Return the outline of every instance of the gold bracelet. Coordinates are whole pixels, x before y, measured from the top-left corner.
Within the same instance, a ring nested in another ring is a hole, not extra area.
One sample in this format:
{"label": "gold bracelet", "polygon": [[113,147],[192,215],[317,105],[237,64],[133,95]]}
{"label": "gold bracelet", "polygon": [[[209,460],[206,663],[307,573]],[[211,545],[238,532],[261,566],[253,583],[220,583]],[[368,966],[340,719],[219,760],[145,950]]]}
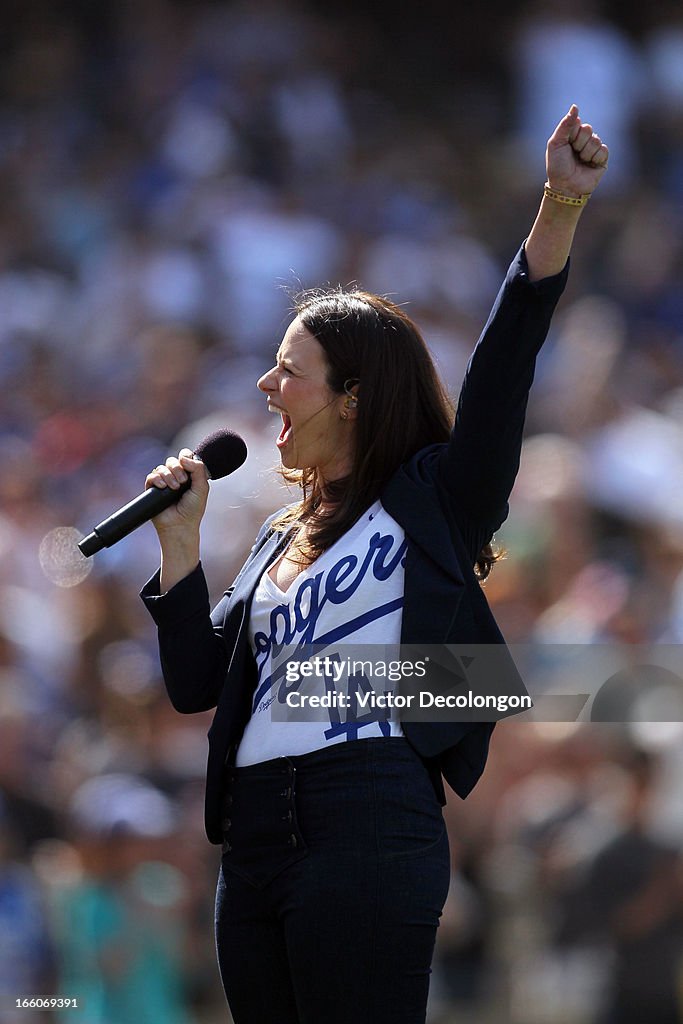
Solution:
{"label": "gold bracelet", "polygon": [[543,195],[554,201],[574,207],[582,207],[586,205],[592,193],[586,193],[576,197],[568,196],[552,188],[546,180],[543,191]]}

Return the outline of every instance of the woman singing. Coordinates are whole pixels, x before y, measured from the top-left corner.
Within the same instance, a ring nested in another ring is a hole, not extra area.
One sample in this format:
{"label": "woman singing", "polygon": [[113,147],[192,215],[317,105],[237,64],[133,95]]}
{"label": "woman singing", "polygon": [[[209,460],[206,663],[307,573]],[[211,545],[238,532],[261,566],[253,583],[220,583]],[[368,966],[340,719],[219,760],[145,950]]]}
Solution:
{"label": "woman singing", "polygon": [[200,525],[209,493],[205,466],[186,449],[147,476],[147,486],[176,488],[191,478],[191,489],[154,520],[161,546],[161,568],[142,593],[158,627],[164,679],[173,705],[184,714],[216,708],[209,738],[205,826],[211,842],[223,845],[216,905],[216,939],[222,982],[236,1024],[414,1024],[424,1022],[434,941],[449,882],[449,849],[443,818],[444,779],[463,799],[484,771],[492,722],[401,722],[396,713],[355,718],[341,711],[319,720],[292,721],[277,712],[288,694],[283,661],[294,650],[321,649],[334,665],[344,660],[344,645],[504,643],[479,584],[495,560],[489,542],[507,515],[509,495],[518,469],[525,412],[535,361],[566,279],[568,255],[579,216],[607,167],[608,150],[573,106],[555,130],[547,145],[547,183],[532,231],[514,260],[468,366],[455,417],[419,330],[402,309],[383,298],[362,291],[326,290],[304,295],[277,351],[276,364],[257,381],[269,411],[281,417],[276,443],[285,472],[301,484],[302,498],[266,521],[238,577],[212,613],[199,558]]}

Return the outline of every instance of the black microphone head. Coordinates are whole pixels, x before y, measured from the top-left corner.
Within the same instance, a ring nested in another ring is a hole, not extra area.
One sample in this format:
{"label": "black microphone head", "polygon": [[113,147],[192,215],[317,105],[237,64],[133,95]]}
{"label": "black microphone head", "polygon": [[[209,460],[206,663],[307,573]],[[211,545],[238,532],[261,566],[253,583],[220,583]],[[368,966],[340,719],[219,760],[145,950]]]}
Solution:
{"label": "black microphone head", "polygon": [[206,437],[195,447],[194,454],[204,462],[208,470],[210,477],[214,480],[222,478],[232,473],[243,464],[247,456],[247,448],[245,442],[238,434],[226,429],[219,429]]}

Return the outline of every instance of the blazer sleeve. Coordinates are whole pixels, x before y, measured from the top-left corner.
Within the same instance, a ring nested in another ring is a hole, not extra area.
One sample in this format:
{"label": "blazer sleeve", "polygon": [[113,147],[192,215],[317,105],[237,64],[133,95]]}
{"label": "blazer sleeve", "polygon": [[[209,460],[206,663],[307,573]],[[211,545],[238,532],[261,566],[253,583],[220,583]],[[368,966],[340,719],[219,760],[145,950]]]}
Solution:
{"label": "blazer sleeve", "polygon": [[140,595],[157,626],[161,668],[168,695],[175,709],[182,713],[195,713],[212,709],[217,705],[225,680],[237,635],[226,634],[225,624],[229,621],[228,612],[230,599],[237,580],[267,537],[273,516],[261,528],[249,556],[235,581],[212,611],[206,579],[201,564],[164,594],[160,593],[160,570],[141,589]]}
{"label": "blazer sleeve", "polygon": [[565,287],[569,264],[558,275],[531,283],[523,245],[510,267],[479,340],[468,363],[459,398],[454,426],[449,443],[440,456],[439,479],[452,500],[455,517],[466,531],[476,524],[489,538],[507,517],[509,498],[519,466],[525,417],[529,392],[534,376],[536,357],[547,335],[554,309]]}
{"label": "blazer sleeve", "polygon": [[184,713],[194,713],[211,709],[217,705],[229,662],[230,652],[223,636],[223,625],[230,590],[211,613],[207,584],[201,564],[166,593],[160,593],[160,574],[159,570],[145,585],[140,595],[157,626],[160,658],[163,677],[170,700],[177,711]]}

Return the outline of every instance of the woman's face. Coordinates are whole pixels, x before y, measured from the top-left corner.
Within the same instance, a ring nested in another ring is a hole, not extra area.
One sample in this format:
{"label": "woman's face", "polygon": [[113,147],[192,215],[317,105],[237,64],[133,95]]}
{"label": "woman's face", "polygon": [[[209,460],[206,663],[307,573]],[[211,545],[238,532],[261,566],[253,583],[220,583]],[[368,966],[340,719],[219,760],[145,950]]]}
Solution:
{"label": "woman's face", "polygon": [[325,480],[334,480],[347,475],[351,468],[355,410],[345,409],[346,395],[333,392],[327,384],[327,364],[323,348],[297,317],[288,328],[276,356],[276,365],[258,380],[257,387],[267,395],[269,411],[282,416],[282,428],[276,442],[283,466],[289,469],[317,469]]}

